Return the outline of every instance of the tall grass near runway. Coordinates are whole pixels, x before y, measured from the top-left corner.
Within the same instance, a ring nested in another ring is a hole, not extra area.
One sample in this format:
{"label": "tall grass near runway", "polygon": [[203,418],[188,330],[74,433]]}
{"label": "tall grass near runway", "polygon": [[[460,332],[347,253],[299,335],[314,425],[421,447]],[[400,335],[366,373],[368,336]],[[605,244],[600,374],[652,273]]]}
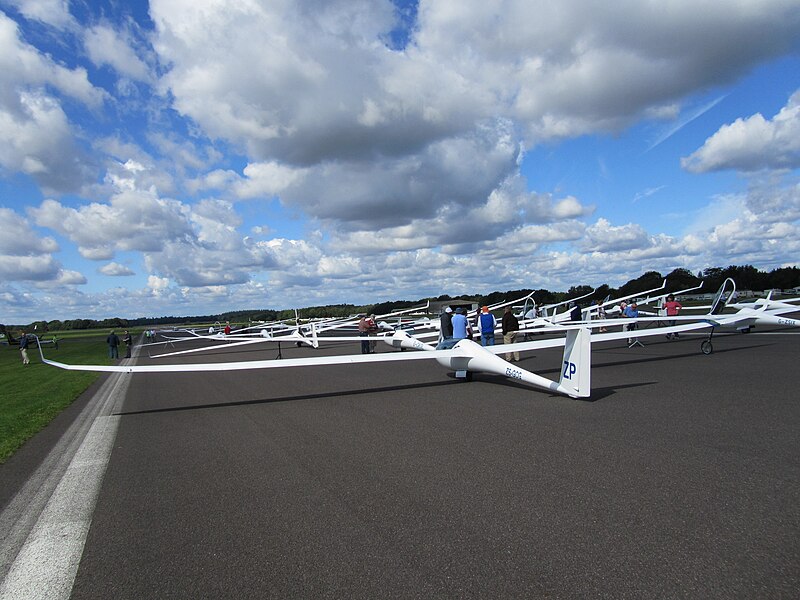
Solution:
{"label": "tall grass near runway", "polygon": [[[50,421],[84,392],[101,374],[64,370],[42,364],[38,350],[33,343],[28,352],[31,363],[23,366],[18,346],[0,345],[0,465],[29,439],[46,426]],[[46,358],[69,363],[98,364],[110,364],[105,341],[108,331],[76,332],[57,333],[59,339],[57,351],[49,342],[42,345]],[[48,334],[45,338],[49,340],[52,336]]]}

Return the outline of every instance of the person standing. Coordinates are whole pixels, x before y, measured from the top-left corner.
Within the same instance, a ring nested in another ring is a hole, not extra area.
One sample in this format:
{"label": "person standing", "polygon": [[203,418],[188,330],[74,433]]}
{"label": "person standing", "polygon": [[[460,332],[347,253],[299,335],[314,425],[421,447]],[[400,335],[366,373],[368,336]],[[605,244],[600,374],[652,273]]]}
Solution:
{"label": "person standing", "polygon": [[482,346],[493,346],[495,342],[495,337],[496,319],[492,313],[490,313],[487,306],[483,306],[479,317],[477,326],[480,336]]}
{"label": "person standing", "polygon": [[115,359],[119,359],[118,351],[118,347],[120,343],[119,337],[115,333],[112,329],[110,333],[107,337],[106,341],[108,345],[109,358]]}
{"label": "person standing", "polygon": [[[639,317],[639,313],[636,301],[632,303],[626,307],[623,316],[631,319],[635,319]],[[626,328],[630,333],[638,328],[638,324],[634,321],[627,324]],[[633,338],[629,337],[628,339],[628,343],[630,346],[633,342]]]}
{"label": "person standing", "polygon": [[[515,342],[517,333],[519,329],[519,322],[517,318],[514,314],[510,306],[505,307],[501,323],[504,344],[512,344]],[[519,361],[519,352],[517,351],[505,353],[505,359],[510,362]]]}
{"label": "person standing", "polygon": [[19,346],[22,358],[23,365],[27,365],[30,363],[27,351],[29,344],[27,334],[27,332],[23,332],[19,339]]}
{"label": "person standing", "polygon": [[453,333],[452,338],[455,340],[466,339],[468,336],[468,324],[464,309],[459,307],[456,310],[452,318]]}
{"label": "person standing", "polygon": [[570,305],[570,321],[576,322],[582,320],[582,316],[580,306],[575,302],[570,302],[569,307]]}
{"label": "person standing", "polygon": [[361,342],[361,354],[368,354],[370,351],[370,346],[369,341],[367,338],[369,335],[369,324],[366,315],[365,315],[360,318],[358,325],[359,336],[363,338]]}
{"label": "person standing", "polygon": [[[676,301],[673,295],[669,295],[665,304],[664,307],[666,310],[666,315],[675,317],[679,315],[679,313],[682,308],[680,302]],[[672,333],[666,335],[667,339],[672,337],[677,338],[680,336],[676,333]],[[668,321],[668,326],[673,326],[676,324],[676,320]]]}
{"label": "person standing", "polygon": [[[605,309],[602,303],[597,304],[597,318],[602,321],[606,319],[607,317]],[[603,333],[607,331],[607,329],[604,325],[599,328],[599,333]]]}
{"label": "person standing", "polygon": [[[367,318],[368,334],[370,336],[374,336],[378,333],[379,329],[374,313]],[[378,341],[372,338],[369,342],[369,353],[375,353],[375,349]]]}
{"label": "person standing", "polygon": [[125,330],[123,340],[126,346],[126,351],[125,358],[131,358],[131,354],[132,338],[128,330]]}
{"label": "person standing", "polygon": [[441,314],[440,319],[440,342],[445,340],[452,339],[453,335],[452,314],[452,307],[447,306]]}

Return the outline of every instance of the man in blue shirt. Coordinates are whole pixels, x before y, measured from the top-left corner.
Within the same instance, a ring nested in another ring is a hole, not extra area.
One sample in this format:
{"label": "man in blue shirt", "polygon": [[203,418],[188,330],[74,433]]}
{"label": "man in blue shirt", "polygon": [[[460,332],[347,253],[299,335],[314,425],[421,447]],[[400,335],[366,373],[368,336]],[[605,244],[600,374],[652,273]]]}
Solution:
{"label": "man in blue shirt", "polygon": [[443,339],[439,343],[436,348],[437,350],[450,349],[459,341],[468,337],[468,324],[466,316],[466,311],[462,308],[456,308],[451,320],[452,330],[452,337]]}
{"label": "man in blue shirt", "polygon": [[478,321],[478,329],[480,333],[482,346],[492,346],[495,342],[495,336],[494,332],[496,327],[496,319],[493,314],[490,313],[487,306],[483,306]]}
{"label": "man in blue shirt", "polygon": [[467,325],[468,326],[466,314],[464,308],[457,308],[452,318],[453,336],[454,339],[464,339],[468,337]]}
{"label": "man in blue shirt", "polygon": [[[623,316],[634,319],[639,317],[639,313],[638,308],[636,302],[632,302],[630,305],[626,306],[623,312]],[[630,322],[626,327],[629,332],[638,328],[638,324],[634,322]],[[628,343],[630,346],[633,342],[633,338],[628,338]]]}

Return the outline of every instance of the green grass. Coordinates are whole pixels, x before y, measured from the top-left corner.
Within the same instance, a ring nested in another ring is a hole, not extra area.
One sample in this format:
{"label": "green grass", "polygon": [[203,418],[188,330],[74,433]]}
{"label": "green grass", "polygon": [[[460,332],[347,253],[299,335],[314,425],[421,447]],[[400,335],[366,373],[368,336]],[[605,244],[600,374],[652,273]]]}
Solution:
{"label": "green grass", "polygon": [[[41,362],[38,348],[33,347],[28,349],[30,364],[23,367],[19,347],[0,345],[0,465],[29,439],[48,424],[52,419],[68,406],[99,377],[98,373],[67,371],[46,365]],[[98,364],[110,364],[105,339],[108,331],[94,331],[88,332],[56,332],[59,339],[59,349],[55,350],[51,344],[43,344],[43,351],[47,358],[69,363]],[[50,339],[52,334],[47,334],[45,339]]]}

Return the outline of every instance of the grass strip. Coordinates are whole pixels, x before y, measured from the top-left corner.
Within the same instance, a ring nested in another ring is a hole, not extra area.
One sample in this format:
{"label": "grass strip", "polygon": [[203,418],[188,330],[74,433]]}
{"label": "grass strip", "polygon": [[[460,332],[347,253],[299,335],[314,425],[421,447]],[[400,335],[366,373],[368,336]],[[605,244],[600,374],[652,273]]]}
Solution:
{"label": "grass strip", "polygon": [[[31,363],[24,367],[18,346],[0,345],[0,464],[4,463],[10,456],[83,393],[101,375],[97,373],[61,370],[44,364],[40,360],[38,348],[29,346],[28,353]],[[110,364],[105,341],[108,332],[104,331],[58,334],[59,346],[58,351],[50,344],[44,344],[43,349],[46,357],[63,362],[81,364]]]}

